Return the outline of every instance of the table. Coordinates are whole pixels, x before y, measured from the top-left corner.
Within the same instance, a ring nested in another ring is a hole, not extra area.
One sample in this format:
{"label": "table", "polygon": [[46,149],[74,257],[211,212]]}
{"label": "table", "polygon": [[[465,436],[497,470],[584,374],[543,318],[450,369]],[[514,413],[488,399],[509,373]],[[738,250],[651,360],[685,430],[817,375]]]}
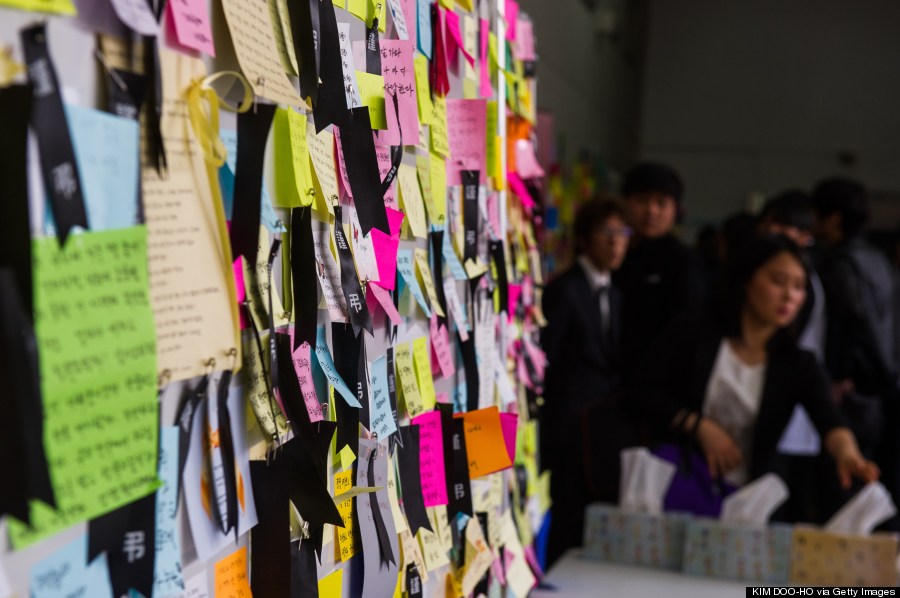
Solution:
{"label": "table", "polygon": [[582,558],[580,549],[572,549],[553,565],[544,579],[545,583],[555,586],[556,590],[536,589],[530,594],[530,598],[656,598],[661,596],[667,598],[741,598],[746,595],[745,590],[749,582],[724,580],[685,575],[679,572],[608,563]]}

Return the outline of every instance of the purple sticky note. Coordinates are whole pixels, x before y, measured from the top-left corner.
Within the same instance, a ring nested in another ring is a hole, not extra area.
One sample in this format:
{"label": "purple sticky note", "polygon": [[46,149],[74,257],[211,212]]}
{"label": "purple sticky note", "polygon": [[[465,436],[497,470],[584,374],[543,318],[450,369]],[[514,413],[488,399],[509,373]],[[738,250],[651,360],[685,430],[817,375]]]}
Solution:
{"label": "purple sticky note", "polygon": [[441,422],[441,415],[439,411],[431,411],[412,418],[411,423],[419,426],[420,446],[420,468],[424,503],[426,507],[444,505],[448,504],[445,475],[443,441]]}

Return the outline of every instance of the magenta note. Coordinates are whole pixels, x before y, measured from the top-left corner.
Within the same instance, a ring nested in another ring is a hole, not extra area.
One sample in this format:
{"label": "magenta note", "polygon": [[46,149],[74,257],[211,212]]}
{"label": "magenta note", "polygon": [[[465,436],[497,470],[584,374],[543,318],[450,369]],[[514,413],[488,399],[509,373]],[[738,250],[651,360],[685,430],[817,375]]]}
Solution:
{"label": "magenta note", "polygon": [[372,283],[377,284],[383,288],[390,290],[394,290],[395,286],[397,262],[397,255],[399,244],[399,237],[392,237],[387,235],[381,231],[373,228],[370,234],[373,248],[378,269],[379,280]]}
{"label": "magenta note", "polygon": [[204,53],[215,58],[215,50],[207,3],[205,0],[169,0],[168,8],[171,12],[178,43],[184,46]]}
{"label": "magenta note", "polygon": [[480,44],[480,62],[479,66],[480,70],[480,86],[479,95],[484,98],[490,98],[493,94],[490,75],[490,67],[488,55],[489,51],[489,41],[490,25],[489,21],[485,19],[481,19],[479,28]]}
{"label": "magenta note", "polygon": [[[317,397],[311,369],[310,354],[310,346],[308,342],[304,341],[293,353],[292,358],[296,374],[298,378],[305,405],[311,422],[317,422],[323,419],[322,409]],[[293,337],[294,331],[292,327],[291,336]]]}
{"label": "magenta note", "polygon": [[401,230],[403,218],[405,217],[404,213],[394,208],[386,208],[390,234],[393,237],[399,237]]}
{"label": "magenta note", "polygon": [[514,413],[500,413],[501,426],[507,451],[511,462],[515,462],[516,446],[516,435],[517,431],[518,415]]}
{"label": "magenta note", "polygon": [[525,209],[530,211],[534,206],[534,201],[518,173],[514,171],[507,171],[507,181],[512,192],[519,197],[522,204]]}
{"label": "magenta note", "polygon": [[448,504],[446,487],[441,420],[441,415],[439,411],[431,411],[412,418],[411,423],[419,426],[420,446],[420,467],[424,504],[428,507]]}
{"label": "magenta note", "polygon": [[454,10],[443,9],[446,28],[449,34],[446,45],[449,56],[450,63],[452,68],[458,63],[458,51],[462,52],[466,60],[469,62],[470,66],[474,67],[475,58],[465,49],[460,28],[459,17]]}
{"label": "magenta note", "polygon": [[522,285],[516,284],[508,284],[508,318],[511,322],[515,315],[517,305],[522,293]]}
{"label": "magenta note", "polygon": [[504,19],[506,22],[507,27],[506,32],[506,39],[512,41],[516,40],[517,36],[517,27],[519,11],[519,3],[515,0],[505,0],[505,10]]}
{"label": "magenta note", "polygon": [[[402,322],[402,318],[394,305],[389,293],[385,290],[376,282],[372,282],[368,287],[367,301],[372,309],[372,301],[377,302],[393,324],[398,325]],[[372,296],[372,300],[368,299]]]}
{"label": "magenta note", "polygon": [[478,170],[480,174],[480,183],[486,183],[486,127],[487,101],[483,99],[446,99],[448,137],[450,154],[446,162],[448,185],[461,185],[460,170]]}
{"label": "magenta note", "polygon": [[[401,145],[401,132],[404,145],[417,145],[419,136],[419,121],[413,56],[414,48],[413,42],[409,40],[381,40],[381,65],[385,88],[385,99],[388,129],[379,133],[378,140],[381,145]],[[395,94],[398,101],[399,118],[393,107],[392,98]]]}

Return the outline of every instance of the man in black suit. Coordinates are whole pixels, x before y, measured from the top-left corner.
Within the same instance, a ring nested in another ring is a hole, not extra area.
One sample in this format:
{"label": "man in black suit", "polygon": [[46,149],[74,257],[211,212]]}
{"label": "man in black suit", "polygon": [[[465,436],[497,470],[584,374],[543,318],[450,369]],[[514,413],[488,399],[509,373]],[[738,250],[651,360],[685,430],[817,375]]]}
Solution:
{"label": "man in black suit", "polygon": [[543,296],[543,307],[548,323],[542,334],[542,343],[548,359],[545,399],[541,414],[542,455],[544,467],[551,468],[551,494],[553,501],[548,558],[551,563],[570,547],[582,544],[584,507],[592,500],[617,501],[619,450],[633,444],[635,437],[631,418],[622,412],[617,397],[621,385],[619,348],[621,297],[611,283],[611,273],[619,267],[625,255],[631,231],[625,224],[624,207],[616,200],[595,199],[583,205],[575,217],[574,234],[577,255],[574,264],[550,283]]}

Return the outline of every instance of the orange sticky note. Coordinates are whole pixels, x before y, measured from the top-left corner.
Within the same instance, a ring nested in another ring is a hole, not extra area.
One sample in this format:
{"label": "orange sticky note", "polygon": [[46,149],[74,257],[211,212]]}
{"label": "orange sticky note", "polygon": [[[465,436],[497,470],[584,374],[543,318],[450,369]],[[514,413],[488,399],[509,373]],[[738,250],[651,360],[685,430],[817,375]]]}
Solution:
{"label": "orange sticky note", "polygon": [[455,417],[464,419],[464,432],[469,463],[470,478],[475,478],[483,476],[511,467],[512,463],[506,447],[499,411],[497,406],[463,413],[456,414]]}
{"label": "orange sticky note", "polygon": [[222,559],[216,563],[214,580],[215,598],[253,598],[249,584],[247,570],[247,551],[245,546],[230,555]]}

